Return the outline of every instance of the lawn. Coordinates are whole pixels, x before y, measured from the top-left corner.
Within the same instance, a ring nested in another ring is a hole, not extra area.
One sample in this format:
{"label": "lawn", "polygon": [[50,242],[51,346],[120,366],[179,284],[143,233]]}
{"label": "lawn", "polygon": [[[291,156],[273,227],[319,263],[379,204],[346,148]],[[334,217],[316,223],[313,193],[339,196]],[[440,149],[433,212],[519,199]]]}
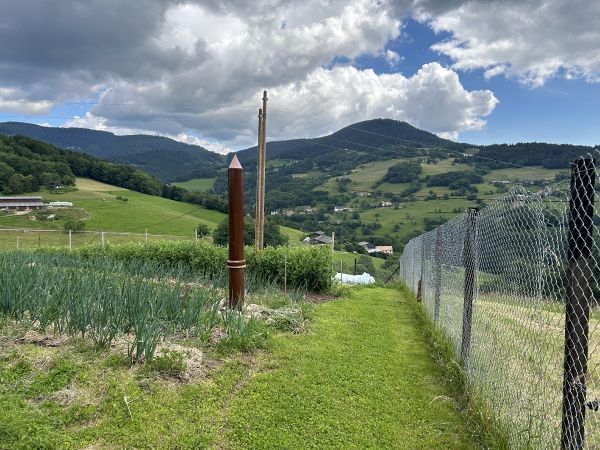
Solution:
{"label": "lawn", "polygon": [[426,341],[417,324],[413,305],[395,289],[358,289],[346,299],[325,304],[318,308],[312,333],[290,337],[277,337],[269,364],[249,379],[229,405],[225,447],[244,448],[472,448],[468,432],[452,401],[445,397],[447,391],[429,353]]}
{"label": "lawn", "polygon": [[216,178],[196,178],[187,181],[181,182],[177,182],[171,183],[177,186],[187,189],[191,191],[207,191],[213,187],[214,182]]}
{"label": "lawn", "polygon": [[356,290],[347,297],[315,306],[309,332],[275,334],[271,337],[268,352],[221,354],[204,350],[192,378],[178,379],[138,365],[130,366],[120,343],[117,348],[97,349],[82,340],[40,335],[15,326],[5,319],[0,322],[0,438],[2,448],[20,449],[37,448],[163,448],[167,449],[226,448],[475,448],[466,425],[451,399],[437,367],[432,360],[426,339],[419,327],[414,305],[396,289],[373,288]]}

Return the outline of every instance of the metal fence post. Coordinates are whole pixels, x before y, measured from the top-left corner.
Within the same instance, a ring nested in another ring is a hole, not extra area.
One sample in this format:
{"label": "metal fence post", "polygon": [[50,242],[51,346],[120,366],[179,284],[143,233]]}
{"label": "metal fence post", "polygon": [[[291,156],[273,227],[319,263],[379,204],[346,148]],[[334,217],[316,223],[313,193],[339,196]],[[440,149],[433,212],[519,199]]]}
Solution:
{"label": "metal fence post", "polygon": [[463,318],[462,331],[461,358],[465,365],[468,363],[471,340],[472,310],[475,282],[476,262],[476,240],[477,218],[478,210],[475,208],[469,208],[467,215],[467,225],[464,248],[464,266],[465,270],[464,287],[464,297]]}
{"label": "metal fence post", "polygon": [[586,378],[588,362],[588,340],[591,291],[590,281],[592,274],[592,251],[593,243],[592,238],[596,173],[595,162],[592,158],[580,158],[573,162],[571,168],[571,183],[569,209],[569,216],[568,286],[566,306],[564,374],[563,385],[563,407],[561,445],[561,449],[580,449],[584,446],[586,401]]}
{"label": "metal fence post", "polygon": [[439,320],[440,305],[441,297],[441,283],[442,279],[441,268],[441,235],[439,226],[436,230],[435,251],[434,256],[435,260],[434,275],[434,322],[436,325]]}
{"label": "metal fence post", "polygon": [[425,240],[422,234],[420,240],[421,245],[420,246],[420,266],[418,283],[417,290],[417,301],[422,301],[423,291],[424,266],[425,256],[424,258]]}

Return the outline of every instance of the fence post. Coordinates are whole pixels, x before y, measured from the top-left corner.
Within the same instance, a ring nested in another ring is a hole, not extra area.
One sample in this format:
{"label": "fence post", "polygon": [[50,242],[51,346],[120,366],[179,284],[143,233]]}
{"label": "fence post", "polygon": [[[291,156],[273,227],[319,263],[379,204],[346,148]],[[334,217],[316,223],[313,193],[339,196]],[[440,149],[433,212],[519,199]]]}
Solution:
{"label": "fence post", "polygon": [[105,231],[101,230],[101,243],[103,249],[105,246],[104,232]]}
{"label": "fence post", "polygon": [[588,360],[588,342],[590,303],[593,294],[590,282],[592,274],[592,239],[596,174],[595,161],[590,158],[580,158],[572,162],[569,210],[568,288],[567,293],[565,331],[565,346],[563,392],[563,403],[561,449],[580,449],[584,446],[586,401],[586,379]]}
{"label": "fence post", "polygon": [[148,230],[146,227],[145,232],[145,242],[149,241],[148,240]]}
{"label": "fence post", "polygon": [[436,235],[434,255],[434,265],[435,263],[434,272],[434,323],[438,324],[439,318],[441,296],[441,283],[442,279],[441,268],[441,254],[440,256],[441,248],[441,235],[439,226],[436,230]]}
{"label": "fence post", "polygon": [[468,362],[471,342],[472,309],[475,283],[476,261],[476,239],[477,217],[478,212],[477,208],[469,208],[467,215],[467,227],[465,236],[464,253],[464,266],[465,270],[464,287],[464,296],[463,317],[462,332],[461,355],[462,360],[466,367]]}
{"label": "fence post", "polygon": [[418,283],[417,290],[417,301],[422,301],[423,289],[424,264],[425,259],[424,254],[425,244],[425,240],[422,234],[420,237],[421,246],[420,244],[420,267]]}
{"label": "fence post", "polygon": [[19,247],[20,241],[19,243],[20,238],[21,237],[17,236],[17,245],[16,247],[18,251]]}
{"label": "fence post", "polygon": [[68,241],[69,247],[69,251],[72,251],[72,230],[69,230]]}
{"label": "fence post", "polygon": [[357,258],[354,258],[354,274],[356,277],[357,273]]}

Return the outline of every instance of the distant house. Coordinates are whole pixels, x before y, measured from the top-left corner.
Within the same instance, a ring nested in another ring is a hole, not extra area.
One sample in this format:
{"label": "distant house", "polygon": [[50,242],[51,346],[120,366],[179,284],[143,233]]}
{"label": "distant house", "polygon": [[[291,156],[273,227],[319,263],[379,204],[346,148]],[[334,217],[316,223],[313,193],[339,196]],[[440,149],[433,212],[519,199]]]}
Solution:
{"label": "distant house", "polygon": [[296,212],[292,209],[289,209],[285,211],[284,210],[283,215],[284,215],[289,217],[294,215],[295,213]]}
{"label": "distant house", "polygon": [[367,197],[371,195],[369,192],[359,192],[356,194],[360,197]]}
{"label": "distant house", "polygon": [[380,206],[383,207],[392,207],[393,205],[393,203],[389,201],[382,201],[381,203],[380,201]]}
{"label": "distant house", "polygon": [[510,181],[508,180],[493,180],[492,183],[505,184],[510,184]]}
{"label": "distant house", "polygon": [[375,248],[375,252],[377,253],[388,254],[393,254],[393,247],[391,246],[376,246]]}
{"label": "distant house", "polygon": [[0,209],[13,210],[23,210],[42,209],[44,206],[44,204],[41,197],[26,197],[0,197]]}
{"label": "distant house", "polygon": [[331,244],[333,239],[332,236],[326,235],[325,233],[314,238],[310,238],[309,240],[309,244],[312,245],[320,245]]}
{"label": "distant house", "polygon": [[279,215],[279,211],[271,211],[270,214],[272,216]]}
{"label": "distant house", "polygon": [[352,212],[352,209],[344,206],[335,206],[334,208],[334,212]]}

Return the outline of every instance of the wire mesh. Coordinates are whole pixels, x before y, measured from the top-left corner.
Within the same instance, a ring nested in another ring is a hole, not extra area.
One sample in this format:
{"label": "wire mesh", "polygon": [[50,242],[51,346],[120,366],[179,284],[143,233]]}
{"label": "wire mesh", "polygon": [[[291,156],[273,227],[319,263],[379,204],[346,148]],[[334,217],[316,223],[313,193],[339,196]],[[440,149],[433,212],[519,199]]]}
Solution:
{"label": "wire mesh", "polygon": [[[600,448],[600,359],[600,310],[598,306],[600,239],[597,228],[600,222],[593,206],[598,195],[594,188],[597,169],[595,161],[591,156],[573,163],[570,181],[558,181],[539,192],[532,192],[517,186],[475,214],[474,228],[470,227],[468,212],[408,242],[400,259],[400,275],[414,293],[421,284],[420,296],[424,309],[438,328],[445,333],[464,369],[469,390],[481,401],[513,448]],[[473,288],[472,310],[468,308],[469,289]],[[474,272],[473,286],[469,286],[469,270]]]}

